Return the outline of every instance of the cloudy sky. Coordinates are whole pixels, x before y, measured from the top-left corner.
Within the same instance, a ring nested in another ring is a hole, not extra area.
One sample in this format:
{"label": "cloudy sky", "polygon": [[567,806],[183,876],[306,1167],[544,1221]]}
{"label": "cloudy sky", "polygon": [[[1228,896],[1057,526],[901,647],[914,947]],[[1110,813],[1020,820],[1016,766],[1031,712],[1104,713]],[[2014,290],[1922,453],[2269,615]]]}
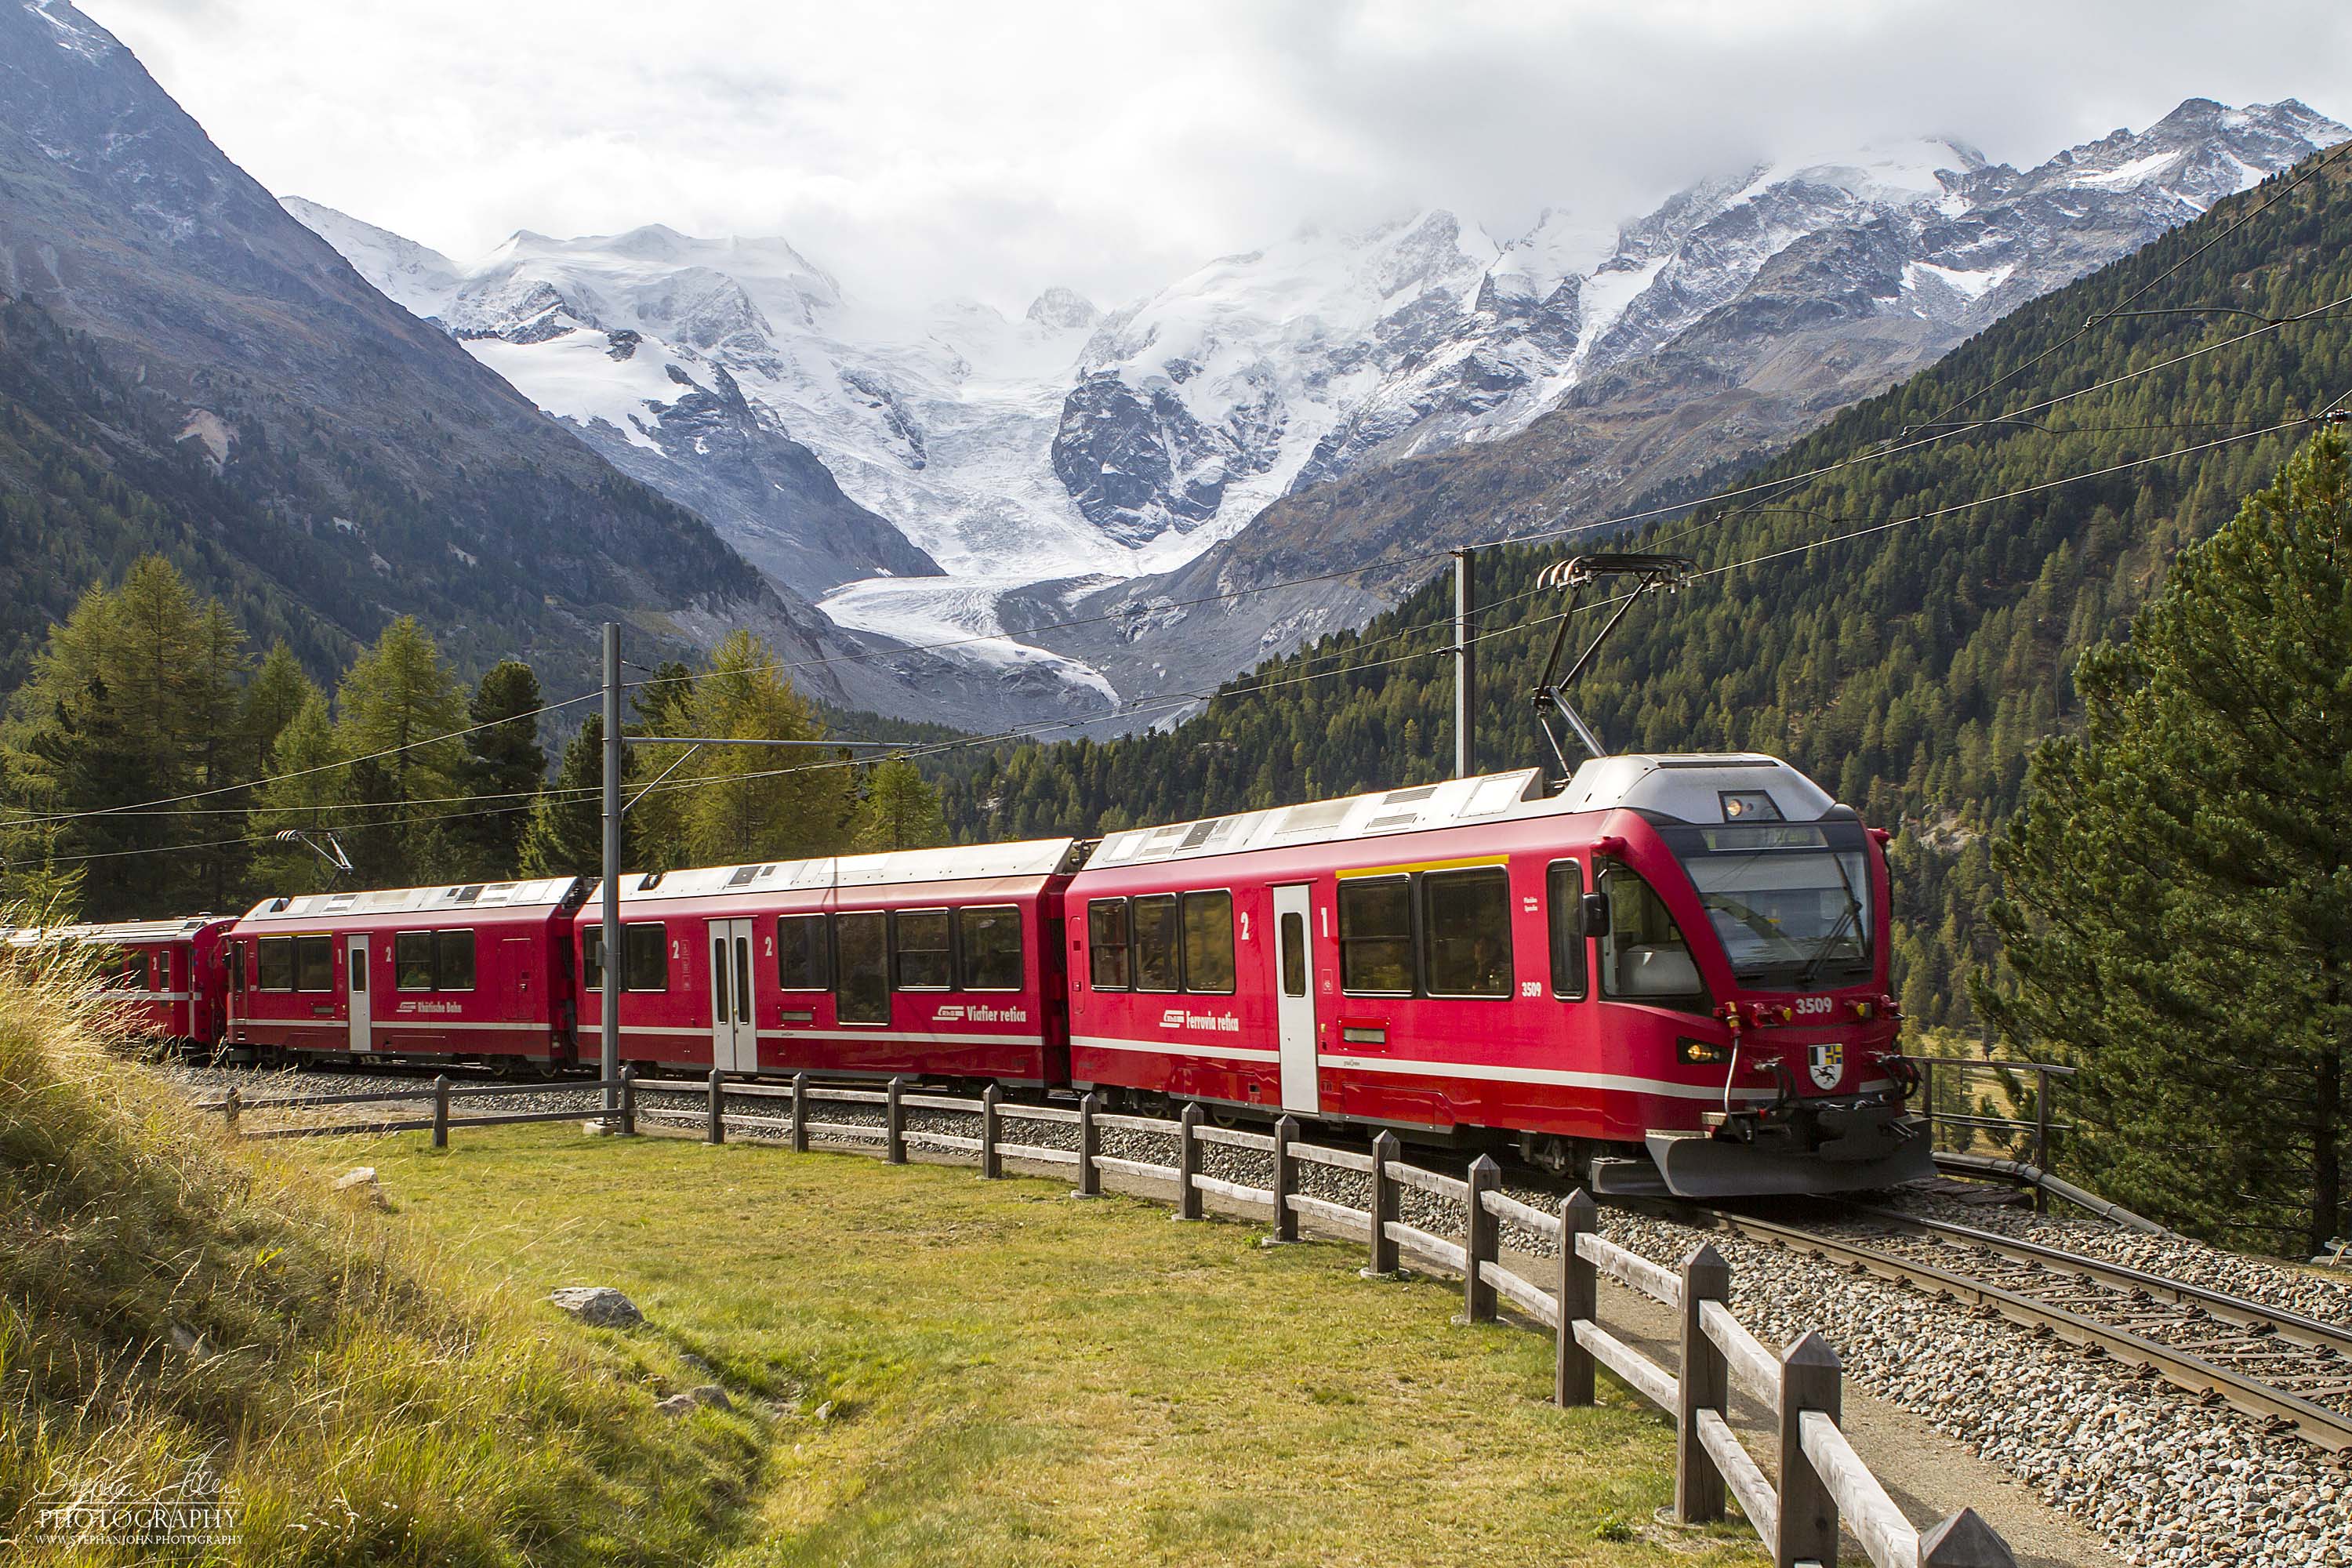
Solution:
{"label": "cloudy sky", "polygon": [[2124,124],[2141,129],[2189,95],[2246,102],[2292,96],[2352,121],[2352,6],[2338,0],[950,0],[938,4],[782,0],[81,0],[239,162],[276,192],[306,195],[468,259],[520,227],[568,237],[660,222],[694,233],[784,234],[856,291],[900,303],[970,293],[1016,311],[1045,283],[1066,282],[1109,304],[1151,289],[1209,258],[1284,237],[1307,222],[1348,223],[1440,205],[1508,237],[1550,205],[1613,222],[1703,174],[1763,155],[1823,154],[1919,133],[1955,136],[2021,165]]}

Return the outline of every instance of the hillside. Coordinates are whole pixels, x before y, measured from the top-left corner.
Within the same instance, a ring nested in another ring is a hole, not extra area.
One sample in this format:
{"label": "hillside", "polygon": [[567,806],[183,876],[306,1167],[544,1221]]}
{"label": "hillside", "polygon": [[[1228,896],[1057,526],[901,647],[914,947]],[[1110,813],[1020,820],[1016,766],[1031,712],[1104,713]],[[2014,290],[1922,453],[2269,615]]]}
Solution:
{"label": "hillside", "polygon": [[[1901,987],[1913,1016],[1971,1024],[1955,973],[1984,953],[1978,917],[1988,875],[1979,836],[2014,805],[2029,746],[2075,716],[2068,672],[2086,645],[2116,632],[2183,543],[2212,531],[2279,464],[2300,433],[2291,430],[1723,573],[1629,616],[1577,700],[1606,741],[1625,750],[1751,747],[1785,755],[1875,821],[1901,827]],[[1711,568],[2275,424],[2352,392],[2352,318],[2340,313],[2277,330],[2035,413],[1795,481],[1790,479],[1895,442],[1996,384],[1967,415],[2013,414],[2258,329],[2259,319],[2314,310],[2352,297],[2352,178],[2340,158],[2272,209],[2225,233],[2286,179],[2220,203],[2206,217],[2006,319],[1905,384],[1849,410],[1738,483],[1791,480],[1735,506],[1713,505],[1633,529],[1609,548],[1685,550]],[[1166,732],[949,758],[950,823],[967,837],[1087,832],[1426,779],[1451,766],[1450,589],[1434,584],[1362,628],[1267,664]],[[1480,717],[1485,768],[1549,764],[1527,702],[1559,596],[1530,594],[1534,574],[1573,544],[1488,551]],[[1538,455],[1513,468],[1500,446],[1433,477],[1424,507],[1457,521],[1494,515],[1486,490],[1538,491],[1549,475]],[[2083,324],[2127,305],[2141,315]]]}

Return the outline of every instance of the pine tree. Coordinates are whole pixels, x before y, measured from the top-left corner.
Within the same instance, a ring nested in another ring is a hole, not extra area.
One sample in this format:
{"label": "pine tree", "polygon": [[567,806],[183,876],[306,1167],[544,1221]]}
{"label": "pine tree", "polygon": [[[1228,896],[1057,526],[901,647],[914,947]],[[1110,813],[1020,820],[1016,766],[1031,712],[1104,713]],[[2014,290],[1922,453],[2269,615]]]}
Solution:
{"label": "pine tree", "polygon": [[2014,985],[1976,984],[1978,1005],[2020,1046],[2059,1050],[2080,1064],[2080,1116],[2090,1127],[2075,1152],[2109,1196],[2210,1234],[2317,1248],[2346,1226],[2352,1116],[2345,1106],[2352,1042],[2352,490],[2342,434],[2315,437],[2218,534],[2181,554],[2163,592],[2133,616],[2128,638],[2095,650],[2076,673],[2087,719],[2081,735],[2048,741],[2033,754],[2025,805],[1999,839],[1995,859],[2008,891],[1991,909]]}
{"label": "pine tree", "polygon": [[[552,784],[536,800],[520,846],[520,874],[530,878],[601,875],[604,726],[602,714],[592,714],[583,727],[566,746]],[[634,825],[634,813],[625,822],[623,868],[636,865],[625,830]]]}
{"label": "pine tree", "polygon": [[873,768],[856,815],[851,847],[860,852],[878,852],[936,847],[949,840],[939,791],[925,780],[911,762],[895,754]]}
{"label": "pine tree", "polygon": [[276,896],[320,891],[336,879],[331,869],[317,854],[299,842],[278,843],[276,834],[293,828],[321,836],[347,819],[352,789],[349,770],[340,765],[345,757],[323,694],[311,686],[290,718],[279,728],[265,763],[270,780],[257,787],[247,835],[257,846],[252,872],[258,889]]}
{"label": "pine tree", "polygon": [[466,754],[458,771],[461,792],[470,800],[446,826],[455,862],[451,874],[468,880],[497,880],[515,877],[532,803],[544,780],[547,758],[540,742],[538,713],[543,700],[537,678],[528,665],[509,658],[495,666],[483,676],[468,703],[467,721],[474,731],[465,738]]}
{"label": "pine tree", "polygon": [[336,697],[338,742],[353,760],[352,799],[360,810],[349,841],[357,845],[352,855],[362,881],[377,886],[415,885],[446,876],[452,854],[446,827],[465,756],[462,741],[447,738],[465,726],[457,685],[434,640],[412,616],[395,619],[345,673]]}

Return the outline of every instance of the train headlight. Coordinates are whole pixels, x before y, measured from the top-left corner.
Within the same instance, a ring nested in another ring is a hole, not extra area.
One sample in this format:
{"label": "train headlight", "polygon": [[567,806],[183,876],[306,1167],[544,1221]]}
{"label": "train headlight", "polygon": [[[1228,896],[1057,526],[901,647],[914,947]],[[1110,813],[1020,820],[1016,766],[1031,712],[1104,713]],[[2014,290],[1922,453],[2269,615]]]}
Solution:
{"label": "train headlight", "polygon": [[1873,1016],[1876,1010],[1874,1004],[1867,1000],[1855,1000],[1852,1005],[1854,1015],[1858,1019],[1867,1020]]}
{"label": "train headlight", "polygon": [[1683,1063],[1690,1065],[1721,1064],[1729,1060],[1731,1053],[1730,1046],[1688,1037],[1682,1037],[1677,1040],[1677,1055]]}

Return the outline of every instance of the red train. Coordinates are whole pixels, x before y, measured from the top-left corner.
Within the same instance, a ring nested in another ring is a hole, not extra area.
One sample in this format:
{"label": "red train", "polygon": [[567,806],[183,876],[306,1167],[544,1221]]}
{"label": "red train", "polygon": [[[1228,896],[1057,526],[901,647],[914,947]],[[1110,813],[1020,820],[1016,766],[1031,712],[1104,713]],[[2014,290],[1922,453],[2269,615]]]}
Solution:
{"label": "red train", "polygon": [[[1644,1152],[1684,1195],[1874,1188],[1930,1173],[1889,996],[1886,838],[1781,761],[1738,754],[1600,757],[1549,796],[1533,769],[1115,834],[1092,846],[1066,839],[630,875],[623,883],[619,1032],[625,1061],[741,1074],[909,1077],[1100,1090],[1119,1100],[1198,1100],[1221,1111],[1390,1126],[1412,1136],[1516,1141],[1527,1157],[1616,1184],[1655,1179],[1622,1157]],[[457,1059],[551,1070],[596,1059],[604,956],[592,883],[565,879],[269,900],[225,933],[216,1032],[196,1042],[272,1058]]]}

